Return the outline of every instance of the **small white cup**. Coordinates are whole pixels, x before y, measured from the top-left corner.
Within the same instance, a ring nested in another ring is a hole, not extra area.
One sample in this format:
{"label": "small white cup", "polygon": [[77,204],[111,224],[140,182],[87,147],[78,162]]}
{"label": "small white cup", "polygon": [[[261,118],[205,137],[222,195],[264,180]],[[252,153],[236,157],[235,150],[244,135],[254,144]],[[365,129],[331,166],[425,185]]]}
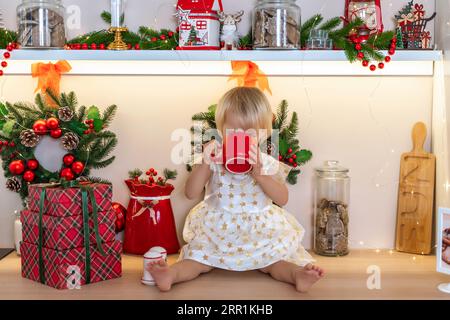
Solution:
{"label": "small white cup", "polygon": [[148,269],[149,264],[161,260],[166,260],[167,258],[167,252],[164,248],[160,247],[153,247],[144,255],[143,268],[144,268],[143,275],[141,282],[146,285],[154,286],[155,282]]}

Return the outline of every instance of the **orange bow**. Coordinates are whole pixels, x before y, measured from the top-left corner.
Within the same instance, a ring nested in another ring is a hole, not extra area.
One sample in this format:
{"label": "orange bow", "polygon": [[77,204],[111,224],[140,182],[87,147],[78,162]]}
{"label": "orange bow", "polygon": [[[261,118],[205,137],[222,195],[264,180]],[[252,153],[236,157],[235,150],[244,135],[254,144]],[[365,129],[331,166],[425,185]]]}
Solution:
{"label": "orange bow", "polygon": [[[60,82],[62,73],[68,72],[72,69],[69,63],[65,60],[61,60],[56,63],[57,64],[49,63],[46,64],[41,62],[32,64],[32,78],[38,77],[38,84],[35,92],[40,91],[44,94],[49,90],[57,96],[59,96],[60,90]],[[49,105],[56,107],[56,103],[47,96],[46,98]]]}
{"label": "orange bow", "polygon": [[261,91],[267,90],[272,95],[267,76],[259,69],[258,65],[250,61],[231,61],[231,65],[233,72],[228,81],[236,79],[238,82],[238,86],[251,87],[258,87]]}

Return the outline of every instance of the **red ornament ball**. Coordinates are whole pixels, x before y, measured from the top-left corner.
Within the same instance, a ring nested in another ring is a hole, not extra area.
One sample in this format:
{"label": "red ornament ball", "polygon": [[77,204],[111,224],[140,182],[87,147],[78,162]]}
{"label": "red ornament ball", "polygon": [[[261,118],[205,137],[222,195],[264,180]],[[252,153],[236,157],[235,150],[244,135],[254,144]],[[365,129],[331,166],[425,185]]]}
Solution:
{"label": "red ornament ball", "polygon": [[9,168],[10,173],[14,175],[18,175],[22,174],[25,170],[25,166],[23,161],[21,160],[15,160],[10,163]]}
{"label": "red ornament ball", "polygon": [[9,43],[6,47],[6,50],[10,52],[13,51],[13,46],[10,44]]}
{"label": "red ornament ball", "polygon": [[4,73],[3,70],[0,70],[0,76],[3,76]]}
{"label": "red ornament ball", "polygon": [[362,63],[363,66],[366,67],[369,65],[369,61],[367,60],[363,60]]}
{"label": "red ornament ball", "polygon": [[46,119],[46,124],[47,128],[51,129],[49,130],[57,129],[59,126],[59,120],[53,117]]}
{"label": "red ornament ball", "polygon": [[151,38],[152,43],[153,42],[156,42],[158,40],[156,39],[158,38],[155,37]]}
{"label": "red ornament ball", "polygon": [[385,65],[383,65],[385,64],[381,62],[378,64],[378,68],[381,69],[383,69]]}
{"label": "red ornament ball", "polygon": [[101,43],[99,46],[100,51],[101,50],[105,50],[105,44]]}
{"label": "red ornament ball", "polygon": [[125,219],[127,211],[125,207],[121,204],[116,202],[113,202],[112,205],[116,218],[115,225],[115,232],[117,233],[123,231],[125,226]]}
{"label": "red ornament ball", "polygon": [[47,129],[46,121],[41,119],[39,120],[38,120],[34,123],[32,129],[33,127],[34,132],[38,135],[45,135],[47,132],[48,127]]}
{"label": "red ornament ball", "polygon": [[11,147],[15,147],[15,143],[12,141],[10,142],[9,142],[8,146]]}
{"label": "red ornament ball", "polygon": [[388,52],[389,54],[390,55],[394,55],[395,53],[395,49],[391,48],[391,50],[390,48]]}
{"label": "red ornament ball", "polygon": [[33,182],[35,179],[35,173],[33,171],[29,170],[24,173],[23,178],[26,182]]}
{"label": "red ornament ball", "polygon": [[62,130],[59,128],[55,129],[50,131],[50,136],[55,139],[57,139],[61,137],[62,135]]}
{"label": "red ornament ball", "polygon": [[87,43],[83,43],[81,46],[82,51],[83,50],[87,50],[89,47]]}
{"label": "red ornament ball", "polygon": [[82,162],[78,161],[73,163],[71,169],[72,167],[72,170],[75,174],[80,175],[84,170],[85,166]]}
{"label": "red ornament ball", "polygon": [[71,154],[66,154],[63,158],[63,162],[65,166],[70,166],[74,163],[75,159],[75,156]]}
{"label": "red ornament ball", "polygon": [[357,43],[355,46],[355,49],[359,51],[363,48],[362,47],[361,44]]}
{"label": "red ornament ball", "polygon": [[376,66],[372,64],[371,66],[370,64],[370,69],[371,71],[375,71],[376,70]]}
{"label": "red ornament ball", "polygon": [[173,37],[174,35],[175,34],[171,31],[169,31],[168,34],[169,37]]}
{"label": "red ornament ball", "polygon": [[6,61],[2,61],[1,64],[2,67],[5,68],[7,67],[8,63]]}
{"label": "red ornament ball", "polygon": [[135,50],[140,50],[140,45],[138,44],[137,43],[134,47]]}
{"label": "red ornament ball", "polygon": [[359,59],[363,59],[364,57],[364,53],[362,52],[358,52],[357,57]]}
{"label": "red ornament ball", "polygon": [[386,56],[384,60],[385,60],[386,63],[389,63],[391,61],[391,57],[390,56]]}
{"label": "red ornament ball", "polygon": [[76,177],[70,168],[63,168],[60,173],[60,177],[66,180],[67,181],[71,181]]}
{"label": "red ornament ball", "polygon": [[27,161],[27,168],[31,170],[36,170],[39,166],[39,162],[35,159],[31,159]]}
{"label": "red ornament ball", "polygon": [[11,55],[10,52],[4,52],[3,56],[4,56],[5,59],[9,59]]}
{"label": "red ornament ball", "polygon": [[160,39],[163,40],[167,39],[166,38],[166,36],[164,35],[160,35]]}
{"label": "red ornament ball", "polygon": [[132,45],[131,44],[127,44],[128,51],[129,50],[133,49],[132,48]]}
{"label": "red ornament ball", "polygon": [[97,49],[97,44],[96,43],[92,43],[90,46],[90,49],[95,50]]}

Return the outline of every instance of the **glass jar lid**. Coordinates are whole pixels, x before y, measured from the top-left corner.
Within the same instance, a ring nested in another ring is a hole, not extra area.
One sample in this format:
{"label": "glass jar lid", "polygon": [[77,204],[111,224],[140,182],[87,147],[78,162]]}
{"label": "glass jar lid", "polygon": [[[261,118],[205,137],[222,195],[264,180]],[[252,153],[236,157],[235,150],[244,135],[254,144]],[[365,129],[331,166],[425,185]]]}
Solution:
{"label": "glass jar lid", "polygon": [[328,160],[324,162],[323,166],[315,168],[316,171],[319,172],[342,173],[348,173],[349,171],[350,170],[346,168],[339,165],[339,161],[335,160]]}

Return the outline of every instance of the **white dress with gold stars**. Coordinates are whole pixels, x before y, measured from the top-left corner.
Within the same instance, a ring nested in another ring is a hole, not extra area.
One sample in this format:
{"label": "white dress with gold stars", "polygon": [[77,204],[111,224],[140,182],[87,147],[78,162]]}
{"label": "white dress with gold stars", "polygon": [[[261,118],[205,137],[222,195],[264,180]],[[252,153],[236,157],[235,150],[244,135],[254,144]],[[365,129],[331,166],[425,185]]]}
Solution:
{"label": "white dress with gold stars", "polygon": [[[285,210],[273,204],[271,199],[267,197],[261,188],[249,174],[241,175],[231,174],[218,164],[211,164],[212,174],[206,189],[205,199],[193,208],[188,215],[183,232],[184,240],[188,243],[182,248],[179,260],[188,259],[194,260],[204,264],[219,268],[237,271],[242,271],[263,268],[281,260],[291,262],[303,266],[314,261],[301,244],[305,231],[296,218]],[[266,154],[261,153],[263,172],[272,175],[276,179],[284,182],[290,169],[288,165],[283,164]]]}

